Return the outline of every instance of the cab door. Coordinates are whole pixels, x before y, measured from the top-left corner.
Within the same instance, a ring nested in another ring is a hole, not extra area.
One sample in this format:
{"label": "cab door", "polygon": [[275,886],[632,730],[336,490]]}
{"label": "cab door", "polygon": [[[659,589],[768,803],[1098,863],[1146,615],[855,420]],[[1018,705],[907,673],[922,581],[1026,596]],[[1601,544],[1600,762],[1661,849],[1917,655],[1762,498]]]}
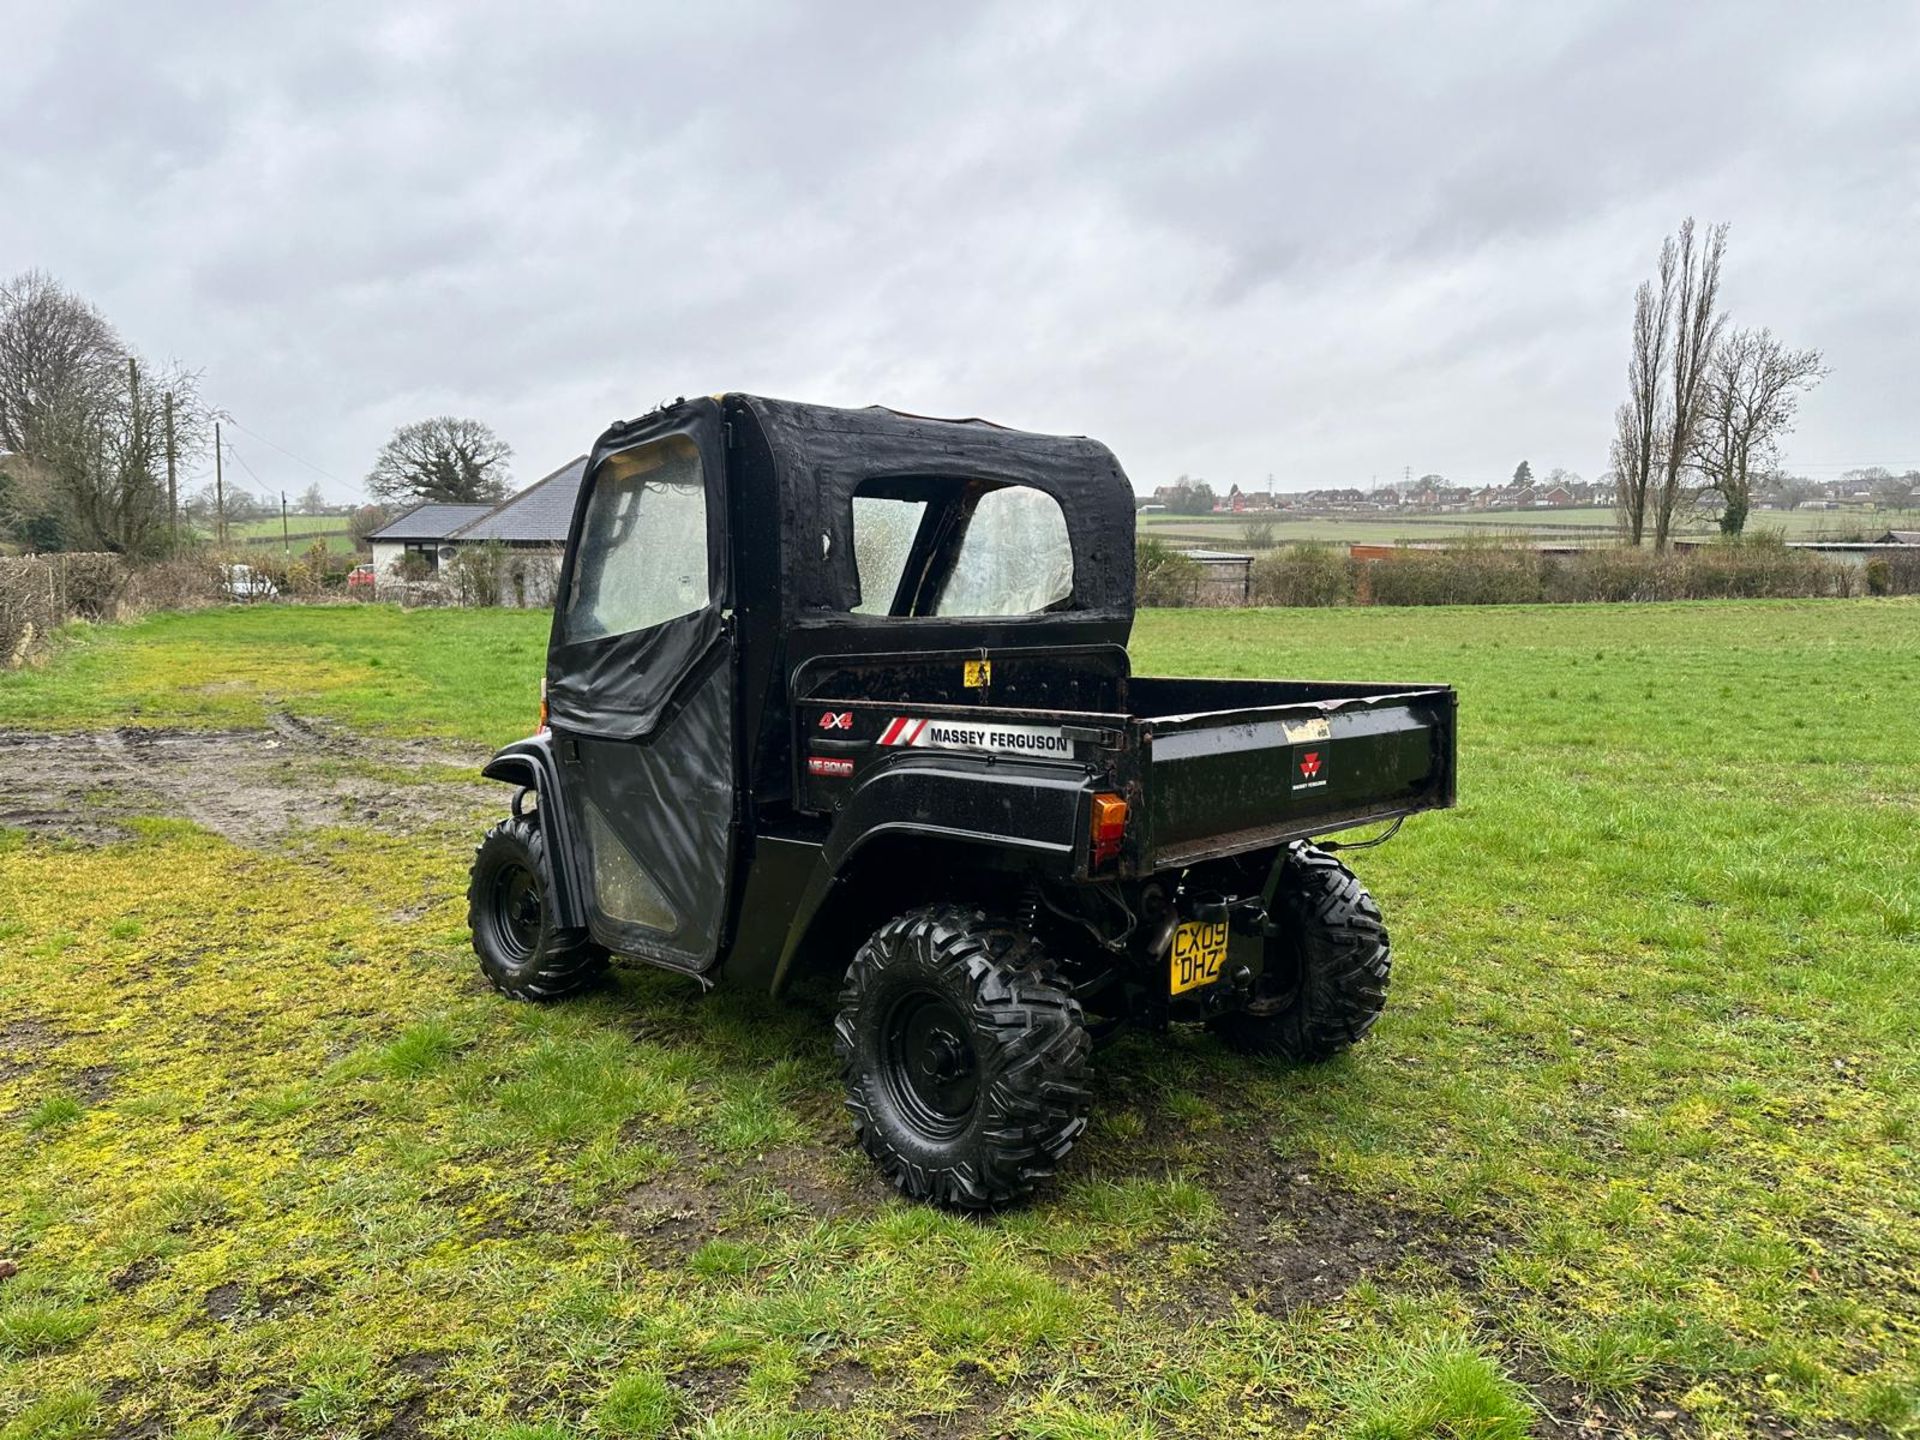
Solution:
{"label": "cab door", "polygon": [[724,927],[734,838],[737,759],[731,629],[726,616],[725,513],[717,407],[699,401],[671,412],[649,433],[597,449],[584,480],[559,596],[548,666],[547,706],[574,843],[571,872],[581,879],[594,938],[614,950],[680,969],[705,972],[717,961]]}

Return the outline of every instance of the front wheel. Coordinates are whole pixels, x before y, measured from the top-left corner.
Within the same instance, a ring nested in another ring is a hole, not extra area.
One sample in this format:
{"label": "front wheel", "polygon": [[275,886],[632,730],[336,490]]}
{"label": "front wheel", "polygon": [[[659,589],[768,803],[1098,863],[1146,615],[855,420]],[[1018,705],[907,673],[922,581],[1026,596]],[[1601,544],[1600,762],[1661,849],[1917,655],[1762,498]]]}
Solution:
{"label": "front wheel", "polygon": [[585,986],[606,964],[607,952],[592,942],[584,930],[558,927],[551,902],[552,882],[543,833],[536,816],[515,816],[494,825],[478,847],[470,873],[469,915],[472,943],[483,973],[496,990],[514,999],[542,1001],[560,998]]}
{"label": "front wheel", "polygon": [[1089,1035],[1080,1009],[1032,937],[958,906],[930,906],[883,924],[857,954],[848,971],[834,1033],[857,1140],[893,1184],[909,1197],[961,1209],[980,1210],[1023,1198],[1062,1161],[1087,1124]]}
{"label": "front wheel", "polygon": [[1390,940],[1378,906],[1353,873],[1329,853],[1303,842],[1290,848],[1274,899],[1272,920],[1278,933],[1266,942],[1264,971],[1246,1008],[1209,1022],[1226,1042],[1244,1051],[1312,1063],[1329,1059],[1365,1037],[1384,1010],[1391,966]]}

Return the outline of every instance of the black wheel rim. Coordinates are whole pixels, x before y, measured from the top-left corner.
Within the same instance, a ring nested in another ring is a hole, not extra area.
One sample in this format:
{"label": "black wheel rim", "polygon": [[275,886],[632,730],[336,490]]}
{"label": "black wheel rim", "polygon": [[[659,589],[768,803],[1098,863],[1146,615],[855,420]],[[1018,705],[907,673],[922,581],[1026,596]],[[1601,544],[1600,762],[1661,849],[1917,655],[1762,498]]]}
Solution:
{"label": "black wheel rim", "polygon": [[884,1023],[885,1046],[882,1078],[896,1111],[911,1125],[930,1139],[948,1139],[964,1131],[973,1114],[979,1093],[978,1057],[967,1018],[943,996],[929,990],[914,990],[894,1001]]}
{"label": "black wheel rim", "polygon": [[515,964],[524,963],[535,954],[543,926],[544,898],[538,877],[528,866],[510,861],[496,872],[492,887],[492,911],[497,938],[508,959]]}

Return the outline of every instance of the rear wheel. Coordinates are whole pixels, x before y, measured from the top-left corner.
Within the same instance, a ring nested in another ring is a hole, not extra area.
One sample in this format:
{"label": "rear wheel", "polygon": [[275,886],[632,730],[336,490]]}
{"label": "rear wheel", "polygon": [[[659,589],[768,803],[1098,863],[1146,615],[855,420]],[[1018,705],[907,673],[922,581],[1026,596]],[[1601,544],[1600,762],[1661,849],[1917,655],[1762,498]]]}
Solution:
{"label": "rear wheel", "polygon": [[470,873],[469,918],[473,947],[489,983],[511,999],[554,1000],[582,988],[606,965],[606,951],[592,942],[584,929],[560,928],[553,918],[551,878],[542,831],[535,816],[514,816],[492,827],[478,847]]}
{"label": "rear wheel", "polygon": [[1272,921],[1280,932],[1266,942],[1264,971],[1246,1008],[1209,1022],[1225,1041],[1242,1050],[1308,1062],[1327,1060],[1364,1038],[1384,1010],[1391,964],[1390,940],[1378,906],[1351,871],[1332,855],[1302,842],[1292,846],[1274,899]]}
{"label": "rear wheel", "polygon": [[1033,937],[956,906],[934,906],[911,912],[883,925],[859,951],[848,971],[836,1025],[836,1042],[857,1139],[893,1184],[911,1197],[962,1209],[982,1209],[1022,1198],[1057,1167],[1086,1126],[1089,1038],[1083,1016]]}

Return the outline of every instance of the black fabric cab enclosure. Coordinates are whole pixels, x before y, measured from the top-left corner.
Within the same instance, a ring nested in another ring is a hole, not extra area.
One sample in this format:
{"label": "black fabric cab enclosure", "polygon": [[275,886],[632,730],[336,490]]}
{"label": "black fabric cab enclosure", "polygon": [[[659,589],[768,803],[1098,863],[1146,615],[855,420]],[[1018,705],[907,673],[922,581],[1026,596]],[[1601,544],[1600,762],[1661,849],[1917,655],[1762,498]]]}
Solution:
{"label": "black fabric cab enclosure", "polygon": [[[766,834],[791,799],[788,675],[823,654],[1026,644],[1124,644],[1133,613],[1132,488],[1107,448],[1087,439],[1026,434],[979,421],[937,421],[880,409],[848,410],[732,395],[683,401],[607,430],[590,453],[575,512],[549,649],[545,691],[555,761],[575,852],[565,859],[596,939],[610,948],[701,973],[719,962],[727,945],[741,833]],[[1058,593],[984,614],[939,608],[973,515],[995,491],[1016,491],[1047,511],[1058,532]],[[863,597],[854,515],[861,496],[900,501],[927,517],[895,580]]]}

